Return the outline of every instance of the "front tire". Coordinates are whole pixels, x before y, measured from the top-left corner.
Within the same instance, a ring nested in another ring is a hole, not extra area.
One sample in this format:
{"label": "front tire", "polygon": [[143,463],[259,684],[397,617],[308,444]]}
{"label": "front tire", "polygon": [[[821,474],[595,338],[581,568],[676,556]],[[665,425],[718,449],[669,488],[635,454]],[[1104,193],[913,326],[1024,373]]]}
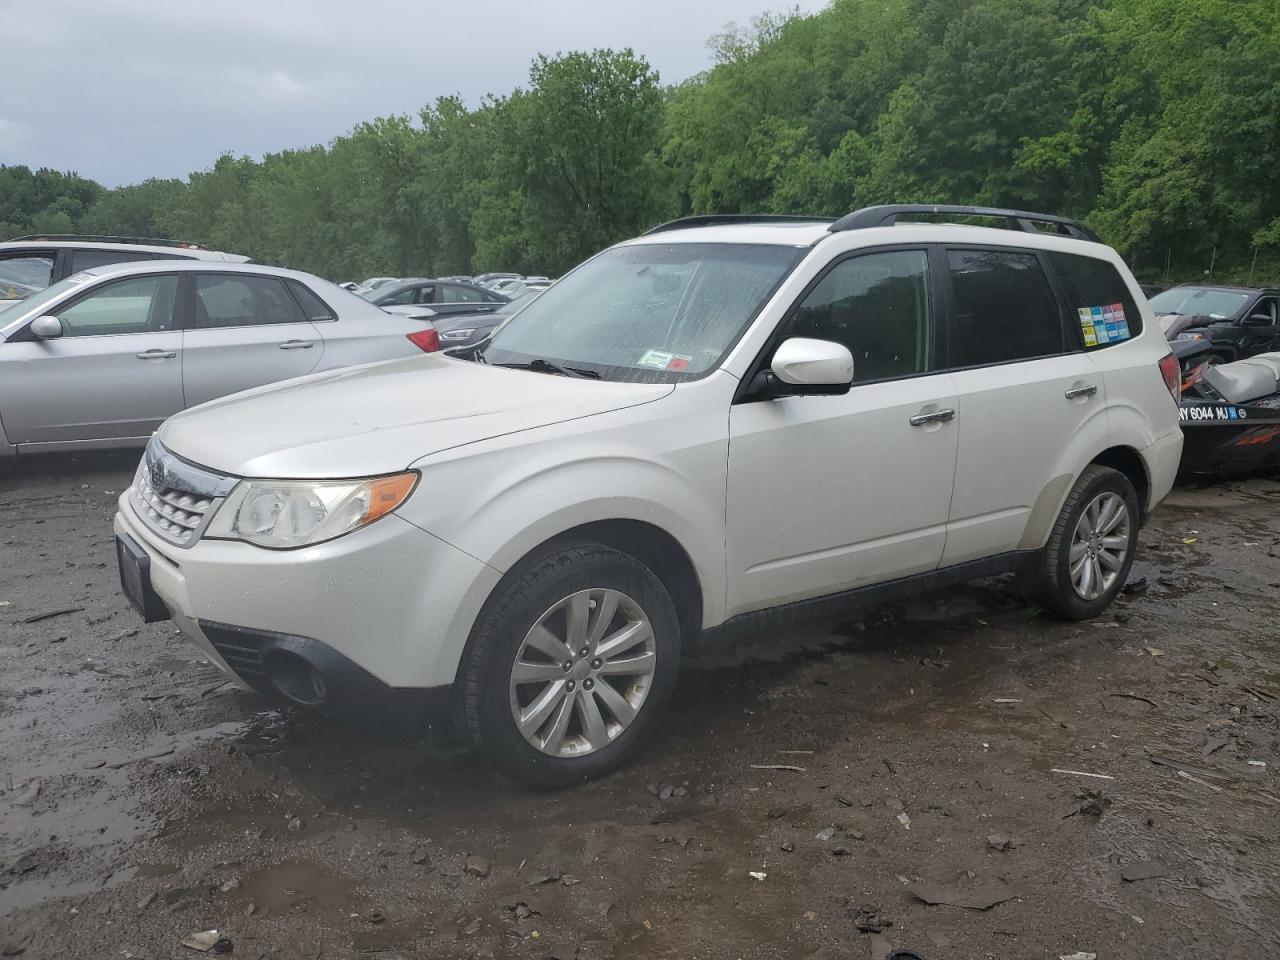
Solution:
{"label": "front tire", "polygon": [[1094,464],[1084,470],[1069,494],[1045,546],[1031,568],[1021,576],[1025,594],[1051,614],[1071,621],[1095,618],[1107,608],[1125,585],[1135,552],[1140,514],[1137,494],[1130,480],[1118,470]]}
{"label": "front tire", "polygon": [[663,584],[646,566],[630,556],[601,544],[561,544],[523,564],[500,584],[478,619],[459,672],[461,720],[472,744],[504,774],[527,785],[544,788],[565,786],[603,775],[626,761],[653,729],[674,688],[680,657],[680,629],[676,608]]}

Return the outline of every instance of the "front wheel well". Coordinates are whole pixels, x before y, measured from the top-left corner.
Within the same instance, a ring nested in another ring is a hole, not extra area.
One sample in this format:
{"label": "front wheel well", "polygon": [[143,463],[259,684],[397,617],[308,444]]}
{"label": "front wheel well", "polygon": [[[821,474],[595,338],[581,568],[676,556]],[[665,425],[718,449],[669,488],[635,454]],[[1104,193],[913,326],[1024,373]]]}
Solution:
{"label": "front wheel well", "polygon": [[1092,463],[1112,468],[1124,474],[1132,484],[1137,494],[1140,510],[1144,516],[1148,508],[1150,489],[1150,481],[1145,464],[1137,451],[1130,447],[1117,446],[1105,450],[1093,459]]}
{"label": "front wheel well", "polygon": [[696,653],[701,635],[703,610],[701,584],[691,558],[677,540],[661,528],[642,521],[630,520],[608,520],[588,523],[565,531],[530,552],[544,551],[549,545],[572,541],[589,541],[607,546],[629,555],[647,566],[662,583],[674,602],[679,616],[684,652]]}

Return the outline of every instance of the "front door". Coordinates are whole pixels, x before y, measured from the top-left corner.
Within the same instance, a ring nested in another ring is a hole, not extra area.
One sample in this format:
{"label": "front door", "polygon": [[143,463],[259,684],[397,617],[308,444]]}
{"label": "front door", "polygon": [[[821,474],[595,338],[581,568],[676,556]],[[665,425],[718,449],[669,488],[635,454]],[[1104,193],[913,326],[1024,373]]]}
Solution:
{"label": "front door", "polygon": [[248,274],[211,272],[196,274],[193,322],[183,335],[183,387],[187,407],[242,390],[311,373],[317,366],[325,348],[323,339],[280,278]]}
{"label": "front door", "polygon": [[10,442],[25,443],[148,437],[165,418],[182,409],[180,358],[182,334],[173,328],[178,277],[152,274],[105,283],[55,311],[64,329],[61,338],[0,343],[0,411]]}
{"label": "front door", "polygon": [[936,325],[927,251],[904,249],[859,254],[837,262],[814,285],[784,322],[778,342],[790,335],[830,340],[846,344],[855,358],[853,387],[843,396],[795,396],[734,404],[730,411],[727,528],[728,616],[935,569],[943,554],[957,452],[955,387],[950,374],[938,371]]}

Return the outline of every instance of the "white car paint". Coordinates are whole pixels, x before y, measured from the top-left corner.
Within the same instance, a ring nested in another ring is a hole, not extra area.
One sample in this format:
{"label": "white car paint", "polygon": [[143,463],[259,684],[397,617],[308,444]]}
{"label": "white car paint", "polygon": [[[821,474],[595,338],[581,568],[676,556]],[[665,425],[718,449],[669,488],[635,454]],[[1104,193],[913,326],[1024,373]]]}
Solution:
{"label": "white car paint", "polygon": [[[1136,284],[1114,250],[1065,237],[952,225],[906,225],[828,233],[826,224],[695,227],[628,243],[783,243],[805,253],[721,363],[708,376],[672,385],[604,382],[498,369],[434,355],[317,376],[217,401],[171,418],[156,435],[173,454],[227,475],[270,478],[336,478],[419,470],[420,485],[394,515],[336,540],[291,551],[271,551],[240,542],[203,540],[176,552],[144,524],[123,495],[115,527],[143,545],[152,559],[155,588],[184,631],[226,669],[196,620],[231,623],[315,638],[395,687],[435,687],[452,683],[477,614],[501,576],[539,545],[584,523],[627,519],[657,527],[682,547],[696,571],[704,629],[750,611],[936,568],[941,564],[1042,546],[1075,478],[1104,450],[1121,444],[1139,455],[1149,478],[1147,509],[1161,500],[1172,484],[1182,443],[1176,408],[1157,368],[1168,348]],[[780,321],[817,275],[841,254],[892,244],[965,243],[1083,253],[1116,264],[1145,320],[1142,335],[1107,350],[859,385],[842,396],[789,398],[734,406],[735,391]],[[942,408],[955,409],[955,421],[913,428],[909,416]],[[1095,396],[1071,401],[1063,395],[1077,380],[1102,380]],[[966,424],[995,426],[968,439]]]}

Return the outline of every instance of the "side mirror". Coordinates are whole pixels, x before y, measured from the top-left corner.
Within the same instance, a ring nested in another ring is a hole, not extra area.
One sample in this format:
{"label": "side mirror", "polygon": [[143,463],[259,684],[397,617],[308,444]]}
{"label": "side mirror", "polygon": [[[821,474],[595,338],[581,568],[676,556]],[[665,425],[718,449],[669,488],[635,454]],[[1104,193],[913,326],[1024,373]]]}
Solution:
{"label": "side mirror", "polygon": [[778,395],[796,394],[809,395],[836,395],[846,393],[853,381],[854,363],[852,355],[846,346],[831,341],[794,337],[786,340],[777,348],[771,363],[771,372],[783,386],[777,391]]}
{"label": "side mirror", "polygon": [[32,321],[29,327],[31,333],[35,338],[43,340],[48,339],[54,339],[62,337],[64,332],[61,321],[55,316],[45,315]]}
{"label": "side mirror", "polygon": [[1273,319],[1267,314],[1255,314],[1248,316],[1245,320],[1245,324],[1252,326],[1270,326],[1274,325]]}

